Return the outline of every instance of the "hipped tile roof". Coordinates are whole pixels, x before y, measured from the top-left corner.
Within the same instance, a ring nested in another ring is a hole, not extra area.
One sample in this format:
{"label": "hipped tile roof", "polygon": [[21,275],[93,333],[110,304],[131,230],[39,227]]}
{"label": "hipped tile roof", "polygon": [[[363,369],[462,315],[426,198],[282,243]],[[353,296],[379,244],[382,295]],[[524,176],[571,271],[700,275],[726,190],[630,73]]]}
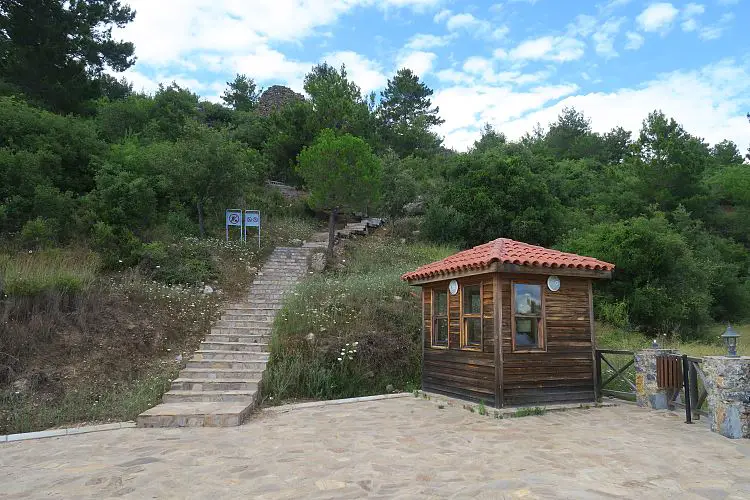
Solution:
{"label": "hipped tile roof", "polygon": [[505,238],[500,238],[489,242],[457,253],[442,260],[422,266],[416,270],[402,275],[401,279],[407,281],[431,278],[448,273],[473,270],[480,270],[487,267],[494,262],[513,264],[525,266],[548,268],[571,268],[610,271],[614,269],[615,265],[593,258],[559,251],[529,244]]}

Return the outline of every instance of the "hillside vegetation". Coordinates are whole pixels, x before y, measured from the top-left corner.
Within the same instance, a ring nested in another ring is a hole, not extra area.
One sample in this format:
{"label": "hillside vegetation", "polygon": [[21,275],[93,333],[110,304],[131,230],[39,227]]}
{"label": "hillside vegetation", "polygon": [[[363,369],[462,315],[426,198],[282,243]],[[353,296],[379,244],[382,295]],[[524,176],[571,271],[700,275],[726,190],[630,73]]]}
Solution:
{"label": "hillside vegetation", "polygon": [[[384,384],[404,388],[419,375],[414,298],[397,275],[452,251],[503,236],[595,256],[617,265],[612,282],[596,285],[597,319],[623,332],[678,341],[712,343],[715,322],[744,321],[750,310],[750,176],[743,146],[726,141],[710,145],[658,110],[646,116],[637,134],[618,127],[601,134],[578,110],[566,108],[554,122],[511,140],[488,125],[466,153],[448,150],[434,128],[444,122],[431,100],[433,92],[410,68],[399,68],[379,94],[365,95],[343,67],[318,64],[304,77],[304,99],[289,91],[287,101],[261,104],[263,92],[251,75],[235,75],[216,104],[171,81],[150,92],[139,92],[126,80],[111,76],[132,66],[139,47],[112,38],[112,26],[126,26],[137,13],[117,0],[3,2],[0,20],[0,384],[3,430],[29,430],[52,424],[87,419],[126,418],[158,396],[176,367],[174,352],[186,352],[205,331],[223,298],[201,292],[206,282],[220,288],[226,297],[241,292],[271,246],[307,235],[325,218],[333,229],[337,215],[359,211],[391,218],[393,236],[347,250],[336,271],[305,284],[281,316],[271,369],[271,393],[279,397],[321,397],[381,391]],[[267,236],[262,250],[222,244],[225,208],[261,209]],[[309,198],[290,201],[264,187],[270,178],[309,190]]]}
{"label": "hillside vegetation", "polygon": [[392,228],[385,228],[364,239],[346,242],[337,255],[335,269],[307,280],[297,288],[275,320],[271,359],[264,376],[263,397],[268,404],[296,399],[330,399],[384,393],[388,389],[410,390],[419,387],[421,378],[421,309],[419,289],[411,287],[400,280],[400,275],[425,262],[440,259],[454,252],[452,247],[401,242],[392,236]]}

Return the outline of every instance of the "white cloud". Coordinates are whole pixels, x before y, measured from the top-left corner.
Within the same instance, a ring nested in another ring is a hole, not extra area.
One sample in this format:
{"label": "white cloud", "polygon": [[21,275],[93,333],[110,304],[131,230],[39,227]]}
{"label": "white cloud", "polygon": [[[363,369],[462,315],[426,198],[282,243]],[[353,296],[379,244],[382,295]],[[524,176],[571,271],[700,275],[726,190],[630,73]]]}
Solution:
{"label": "white cloud", "polygon": [[364,93],[368,93],[386,86],[387,78],[377,62],[371,60],[353,51],[340,51],[325,55],[322,59],[326,61],[330,64],[337,67],[344,64],[350,79],[358,85]]}
{"label": "white cloud", "polygon": [[[439,133],[445,136],[447,146],[459,149],[465,149],[479,137],[478,129],[480,125],[487,122],[495,124],[519,118],[529,112],[540,108],[550,102],[570,94],[578,89],[575,85],[566,85],[544,86],[521,92],[515,92],[509,87],[501,86],[475,85],[477,86],[453,87],[440,90],[435,94],[434,103],[440,107],[441,116],[447,121],[437,129]],[[520,135],[514,132],[514,137]]]}
{"label": "white cloud", "polygon": [[729,23],[734,19],[734,15],[731,13],[727,13],[722,15],[718,22],[712,25],[706,26],[700,29],[698,33],[700,38],[703,40],[714,40],[720,38]]}
{"label": "white cloud", "polygon": [[397,69],[408,68],[421,77],[423,77],[430,72],[431,72],[434,62],[437,57],[435,53],[423,51],[415,51],[413,52],[405,53],[401,54],[397,60]]}
{"label": "white cloud", "polygon": [[451,16],[452,12],[451,10],[447,9],[443,9],[434,15],[433,20],[436,23],[440,23],[444,21],[446,19]]}
{"label": "white cloud", "polygon": [[695,18],[701,15],[705,12],[705,8],[702,4],[692,3],[688,3],[682,11],[683,22],[681,24],[682,30],[686,32],[691,32],[697,30],[699,26],[699,21]]}
{"label": "white cloud", "polygon": [[626,33],[626,37],[627,41],[625,47],[626,50],[637,50],[644,44],[645,40],[643,36],[639,33],[630,31]]}
{"label": "white cloud", "polygon": [[[441,114],[446,120],[443,131],[449,145],[463,150],[479,137],[479,127],[487,121],[510,138],[518,138],[539,122],[545,125],[554,120],[565,106],[573,106],[591,119],[592,129],[603,133],[618,125],[637,133],[649,112],[659,108],[668,116],[673,117],[691,133],[704,138],[712,144],[728,138],[741,146],[747,143],[747,120],[744,113],[750,104],[750,67],[738,65],[731,59],[693,71],[678,71],[662,75],[635,88],[624,88],[608,93],[600,92],[572,95],[576,89],[554,92],[549,90],[537,95],[538,101],[530,102],[524,93],[492,91],[497,101],[496,108],[484,110],[490,103],[480,97],[471,98],[473,87],[455,88],[439,92],[435,100],[441,109]],[[515,103],[520,98],[528,105],[514,107],[505,115],[501,110],[510,103]],[[462,96],[456,104],[449,102]]]}
{"label": "white cloud", "polygon": [[489,71],[491,72],[493,68],[493,64],[491,60],[478,56],[472,56],[465,61],[463,65],[463,70],[468,73],[477,74],[481,74]]}
{"label": "white cloud", "polygon": [[586,37],[593,33],[596,29],[598,22],[597,18],[593,16],[584,14],[581,14],[576,17],[575,22],[570,24],[568,27],[568,32],[570,36],[582,36]]}
{"label": "white cloud", "polygon": [[595,45],[595,49],[598,54],[606,58],[610,58],[618,56],[618,54],[614,48],[614,39],[625,20],[624,18],[619,18],[617,19],[610,19],[597,28],[592,37]]}
{"label": "white cloud", "polygon": [[502,58],[507,58],[513,60],[542,60],[558,62],[565,62],[579,59],[583,56],[585,49],[584,43],[577,39],[565,36],[545,36],[539,38],[526,40],[514,48],[509,51],[500,50],[495,52],[495,57]]}
{"label": "white cloud", "polygon": [[299,88],[301,71],[309,70],[310,63],[291,60],[270,46],[275,42],[298,42],[312,35],[322,35],[318,29],[335,24],[340,17],[358,8],[371,7],[383,10],[408,8],[417,11],[435,7],[442,0],[284,0],[262,1],[214,0],[128,0],[128,4],[136,11],[136,20],[123,28],[115,30],[115,36],[131,41],[135,44],[138,59],[137,68],[149,67],[153,70],[168,72],[187,58],[194,61],[208,56],[212,69],[229,72],[242,71],[260,81],[268,77],[276,82],[283,82]]}
{"label": "white cloud", "polygon": [[450,31],[460,31],[458,30],[470,31],[474,33],[483,33],[489,31],[491,24],[487,21],[478,19],[471,14],[467,13],[462,13],[448,17],[446,21],[446,28]]}
{"label": "white cloud", "polygon": [[683,10],[683,17],[688,18],[703,14],[705,11],[705,6],[701,4],[692,3],[687,4]]}
{"label": "white cloud", "polygon": [[679,12],[671,3],[662,2],[652,4],[639,14],[636,19],[637,23],[642,30],[648,32],[664,32],[669,29]]}
{"label": "white cloud", "polygon": [[310,71],[315,62],[301,62],[288,59],[283,53],[265,46],[261,46],[249,54],[226,57],[224,61],[228,71],[246,74],[260,83],[265,82],[284,82],[294,90],[298,92],[302,92],[302,81],[305,74]]}
{"label": "white cloud", "polygon": [[453,35],[445,35],[441,36],[430,34],[416,34],[411,37],[404,47],[408,49],[419,50],[429,49],[448,45],[453,38]]}
{"label": "white cloud", "polygon": [[493,30],[492,34],[491,35],[493,39],[500,40],[506,38],[510,30],[510,29],[507,25],[503,25]]}

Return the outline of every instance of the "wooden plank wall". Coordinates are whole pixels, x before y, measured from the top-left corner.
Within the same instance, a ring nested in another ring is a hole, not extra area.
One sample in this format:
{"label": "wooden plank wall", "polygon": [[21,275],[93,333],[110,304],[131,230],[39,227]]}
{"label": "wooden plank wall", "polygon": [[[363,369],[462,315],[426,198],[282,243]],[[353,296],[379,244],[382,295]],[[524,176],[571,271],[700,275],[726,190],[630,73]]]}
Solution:
{"label": "wooden plank wall", "polygon": [[[431,307],[432,287],[424,287],[423,298],[425,309],[425,348],[424,352],[423,385],[424,390],[484,403],[490,406],[495,405],[494,331],[494,286],[492,275],[481,280],[483,297],[483,345],[481,350],[460,350],[460,321],[461,293],[448,297],[449,315],[449,339],[450,349],[433,348],[431,344],[430,330],[431,326]],[[447,289],[447,282],[437,284],[434,288]],[[459,280],[459,285],[463,286],[463,282]],[[478,282],[474,278],[471,283]]]}
{"label": "wooden plank wall", "polygon": [[515,276],[501,275],[502,306],[503,368],[503,399],[506,406],[541,403],[594,401],[593,365],[589,309],[589,289],[588,278],[561,277],[561,289],[557,292],[549,291],[542,278],[536,278],[543,285],[546,317],[546,352],[513,353],[511,339],[511,316],[510,285],[512,278],[530,281],[535,278],[530,275]]}
{"label": "wooden plank wall", "polygon": [[489,406],[495,406],[495,381],[494,358],[492,354],[476,351],[460,351],[444,349],[425,349],[424,356],[423,389],[426,391],[439,393],[458,398],[471,400],[477,402],[482,401]]}

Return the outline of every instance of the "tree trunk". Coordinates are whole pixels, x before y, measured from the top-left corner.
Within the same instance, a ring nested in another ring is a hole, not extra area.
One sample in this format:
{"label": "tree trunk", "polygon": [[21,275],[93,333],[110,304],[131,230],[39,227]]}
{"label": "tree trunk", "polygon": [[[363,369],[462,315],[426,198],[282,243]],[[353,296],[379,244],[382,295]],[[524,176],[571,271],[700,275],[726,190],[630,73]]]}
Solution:
{"label": "tree trunk", "polygon": [[329,257],[333,257],[333,253],[335,238],[335,227],[337,219],[338,211],[338,207],[334,207],[331,211],[329,219],[329,236],[327,253]]}
{"label": "tree trunk", "polygon": [[205,237],[205,228],[204,219],[203,206],[202,201],[199,200],[196,205],[198,214],[199,232],[201,238]]}

